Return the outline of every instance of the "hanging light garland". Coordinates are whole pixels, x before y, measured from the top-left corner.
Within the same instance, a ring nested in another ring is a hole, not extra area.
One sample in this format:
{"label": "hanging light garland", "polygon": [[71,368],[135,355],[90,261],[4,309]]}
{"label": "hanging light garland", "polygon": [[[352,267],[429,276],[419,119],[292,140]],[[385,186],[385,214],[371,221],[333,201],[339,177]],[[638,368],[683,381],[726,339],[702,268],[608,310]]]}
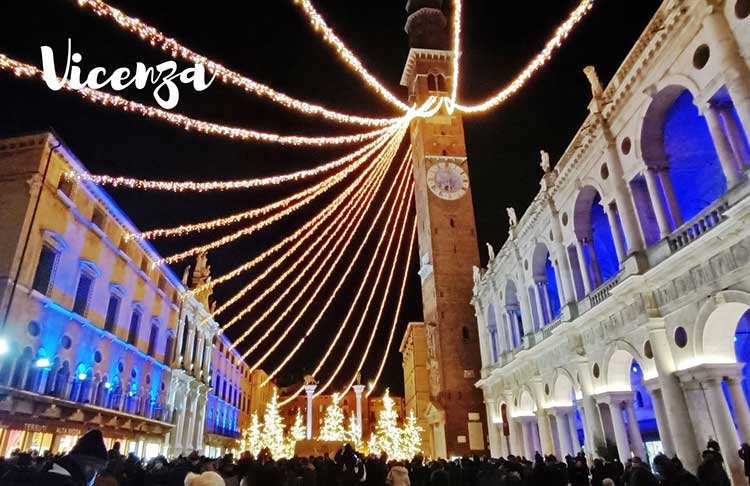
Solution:
{"label": "hanging light garland", "polygon": [[[346,394],[355,383],[360,375],[370,351],[384,311],[388,290],[390,290],[396,267],[395,262],[398,262],[403,244],[406,225],[406,218],[404,218],[395,255],[392,261],[395,263],[391,267],[387,282],[385,286],[386,292],[381,300],[377,315],[374,320],[374,325],[367,344],[356,370],[341,394]],[[399,298],[398,306],[391,330],[392,331],[396,328],[398,321],[398,315],[401,299]],[[405,277],[408,273],[408,266],[410,262],[410,256],[407,254],[406,264],[404,271]],[[412,225],[412,240],[416,230],[416,218]],[[411,243],[406,249],[411,252]],[[386,349],[390,350],[390,342]],[[333,377],[328,381],[333,382]],[[386,350],[385,356],[388,355]]]}
{"label": "hanging light garland", "polygon": [[[340,277],[337,285],[314,320],[308,327],[303,337],[281,365],[267,377],[262,386],[269,382],[283,367],[299,349],[301,345],[314,330],[322,318],[357,261],[375,226],[374,222],[368,229],[346,270]],[[265,354],[250,366],[251,371],[257,369],[272,353],[281,343],[315,300],[318,294],[328,280],[335,269],[335,265],[331,265],[326,274],[312,295],[308,298],[304,307],[299,311],[297,316],[277,340],[275,344],[268,348]],[[273,329],[284,319],[293,306],[289,305],[262,337],[256,341],[242,356],[243,359],[247,358],[268,336]],[[402,188],[407,178],[407,172],[403,164],[396,180],[400,180]],[[384,203],[379,209],[372,221],[378,221],[386,204]],[[385,227],[388,228],[395,208],[392,204]],[[395,186],[391,186],[384,199],[387,204]],[[380,247],[384,237],[385,232],[381,234],[375,254]],[[299,292],[297,297],[301,298],[304,293]],[[342,252],[336,262],[343,256]]]}
{"label": "hanging light garland", "polygon": [[[397,262],[403,242],[406,227],[408,210],[409,205],[407,202],[406,209],[403,213],[403,219],[397,244],[395,248],[395,254],[392,259],[387,258],[391,250],[391,245],[395,231],[391,233],[389,241],[380,264],[375,282],[371,286],[370,294],[364,306],[366,310],[361,316],[353,337],[351,337],[344,353],[344,358],[339,361],[336,367],[326,382],[316,390],[316,395],[320,395],[331,386],[337,377],[353,347],[368,313],[385,267],[386,261]],[[384,290],[384,294],[381,300],[379,309],[367,344],[356,372],[354,374],[355,378],[351,382],[353,385],[357,375],[361,370],[378,329],[383,310],[387,299],[387,295],[391,285],[396,265],[391,264],[389,274]],[[409,202],[413,196],[414,187],[412,183],[408,198]],[[347,322],[344,319],[344,323],[339,327],[343,328]],[[354,305],[350,307],[350,312],[353,312]],[[344,391],[344,393],[348,392],[349,386]],[[402,199],[401,203],[402,207],[404,203]],[[357,300],[355,297],[355,304]]]}
{"label": "hanging light garland", "polygon": [[[267,376],[264,384],[269,382],[273,377],[281,371],[301,347],[314,330],[316,326],[322,319],[326,311],[337,294],[357,260],[375,225],[373,224],[361,243],[348,268],[340,278],[336,286],[314,321],[309,325],[305,334],[287,355],[279,366]],[[351,314],[353,308],[358,300],[364,285],[368,278],[376,258],[372,257],[363,277],[357,295],[353,300],[344,323],[339,328],[335,341],[341,336],[344,326]],[[413,181],[407,176],[409,171],[403,171],[399,184],[398,190],[400,201],[403,201],[408,188],[413,186]],[[318,365],[311,375],[315,376],[318,373],[332,352],[335,342],[333,342],[329,347]],[[384,228],[389,229],[392,237],[393,233],[390,222],[393,218],[395,207],[392,203]],[[373,254],[378,255],[385,239],[385,230],[380,236]],[[256,368],[271,354],[267,352],[262,359],[258,360],[251,368]],[[406,168],[411,154],[410,149],[402,164],[402,168]],[[294,396],[298,395],[302,388],[300,388]],[[379,219],[380,214],[377,214],[375,221]]]}
{"label": "hanging light garland", "polygon": [[451,97],[451,102],[455,104],[457,100],[460,71],[461,38],[462,16],[462,0],[454,0],[453,31],[452,43],[453,57],[453,73]]}
{"label": "hanging light garland", "polygon": [[295,4],[299,5],[304,13],[313,29],[320,34],[323,40],[332,47],[341,60],[351,67],[365,82],[365,83],[384,99],[394,106],[405,112],[410,108],[401,101],[386,88],[371,74],[367,70],[353,53],[339,38],[327,24],[323,18],[315,9],[309,0],[292,0]]}
{"label": "hanging light garland", "polygon": [[112,20],[123,29],[136,35],[141,39],[169,53],[173,57],[179,57],[195,65],[203,65],[208,72],[215,75],[223,84],[230,84],[240,88],[247,92],[272,101],[282,106],[307,115],[315,115],[336,122],[369,126],[387,126],[398,121],[398,119],[382,119],[356,116],[332,111],[321,106],[299,100],[277,91],[270,87],[243,76],[189,49],[173,38],[169,38],[161,31],[137,18],[129,16],[121,10],[115,8],[100,0],[78,0],[78,5],[91,10],[98,16]]}
{"label": "hanging light garland", "polygon": [[[287,304],[285,309],[270,326],[266,329],[265,333],[255,340],[253,345],[242,355],[243,360],[263,343],[303,297],[311,285],[315,282],[317,277],[324,269],[328,269],[328,273],[324,277],[311,297],[307,299],[307,303],[295,318],[291,319],[291,323],[270,349],[268,354],[278,347],[283,340],[295,326],[315,299],[318,293],[344,255],[345,251],[333,249],[326,257],[306,283],[303,288],[296,292],[296,296],[291,303]],[[297,279],[289,287],[262,315],[258,317],[248,329],[231,344],[234,349],[249,336],[271,313],[282,301],[285,296],[297,284]],[[359,211],[350,222],[355,221],[358,228],[362,221],[362,217],[369,209],[374,199],[375,191],[380,185],[386,173],[387,164],[385,162],[381,168],[381,172],[376,183],[367,189],[368,194],[364,198],[364,205],[360,205]],[[350,233],[345,244],[344,248],[348,247],[357,229]],[[331,264],[327,263],[333,255],[337,255],[335,261]],[[232,318],[231,324],[236,321]],[[257,367],[251,367],[252,371]]]}
{"label": "hanging light garland", "polygon": [[[298,280],[305,276],[310,267],[318,258],[322,252],[332,243],[334,239],[327,239],[328,233],[334,229],[338,229],[337,223],[340,218],[346,218],[353,208],[349,208],[347,214],[341,213],[312,244],[307,247],[306,251],[289,266],[286,271],[272,282],[261,295],[250,303],[232,319],[222,326],[222,330],[225,330],[238,321],[248,313],[285,280],[287,276],[296,271],[296,269],[317,246],[321,242],[326,242],[323,246],[308,264],[298,275],[294,282],[287,287],[285,294],[276,299],[275,304],[281,301],[286,293],[292,290]],[[277,260],[274,264],[257,277],[221,306],[212,313],[212,318],[222,313],[256,286],[281,263]],[[369,192],[366,196],[363,191],[359,191],[356,197],[360,198],[364,196],[366,200],[366,207],[369,207],[375,188],[379,186],[388,164],[391,160],[382,160],[376,176],[378,180],[368,188]],[[344,233],[344,235],[356,220],[358,225],[362,214],[358,212],[350,222]],[[301,243],[299,241],[295,246],[284,254],[280,260],[292,254]],[[404,136],[403,132],[390,143],[398,146]],[[262,318],[254,321],[253,325],[247,330],[248,334],[261,322]],[[338,239],[332,253],[338,254],[338,244],[342,241]],[[317,267],[319,271],[326,267],[326,261]],[[372,179],[368,179],[368,185]],[[314,280],[314,276],[309,280]]]}
{"label": "hanging light garland", "polygon": [[[387,344],[384,351],[375,377],[372,381],[366,393],[366,397],[370,396],[376,388],[386,363],[388,355],[398,323],[402,303],[405,292],[406,285],[409,273],[408,271],[410,267],[412,254],[414,251],[416,232],[416,219],[412,231],[411,238],[407,252],[407,259],[405,264],[399,296]],[[353,385],[350,383],[350,387]]]}
{"label": "hanging light garland", "polygon": [[[313,231],[321,224],[320,220],[326,217],[341,204],[342,200],[346,199],[353,190],[351,186],[340,195],[318,214],[291,235],[287,237],[278,244],[252,260],[247,262],[224,275],[207,283],[202,285],[195,289],[195,293],[201,293],[237,276],[252,268],[260,262],[279,251],[284,246],[288,243],[297,239],[300,235],[309,231]],[[411,119],[417,116],[424,117],[429,117],[438,112],[443,105],[445,98],[439,98],[435,106],[426,108],[412,114],[409,119]]]}
{"label": "hanging light garland", "polygon": [[[380,146],[371,149],[356,161],[338,173],[304,190],[263,207],[204,222],[178,226],[173,228],[161,228],[152,230],[139,234],[131,234],[130,237],[141,239],[154,239],[160,237],[181,236],[227,226],[252,218],[274,213],[270,216],[247,227],[206,244],[197,246],[185,251],[163,259],[167,263],[173,263],[198,254],[227,244],[264,228],[312,202],[340,182],[365,163]],[[281,208],[285,208],[277,212],[273,212]]]}
{"label": "hanging light garland", "polygon": [[[563,24],[558,27],[553,37],[548,41],[543,49],[523,70],[514,80],[494,96],[478,104],[468,106],[459,104],[451,100],[449,104],[449,110],[456,109],[466,113],[483,113],[499,106],[521,89],[536,72],[550,59],[552,55],[562,44],[576,25],[580,22],[593,7],[594,0],[582,0],[570,14]],[[454,82],[453,89],[458,89],[458,83]]]}
{"label": "hanging light garland", "polygon": [[[389,126],[372,131],[358,134],[326,137],[324,136],[314,137],[294,135],[283,135],[218,124],[195,119],[187,116],[129,100],[122,97],[86,87],[78,89],[73,88],[67,80],[59,80],[63,88],[76,93],[85,99],[95,104],[114,107],[126,112],[132,112],[150,118],[158,119],[187,130],[195,130],[201,133],[248,141],[254,141],[284,145],[299,146],[330,146],[352,144],[370,140],[387,131]],[[23,78],[42,78],[42,71],[35,66],[12,59],[5,55],[0,53],[0,70],[12,72],[15,76]]]}
{"label": "hanging light garland", "polygon": [[360,157],[374,147],[380,147],[386,141],[392,137],[394,132],[398,130],[400,125],[396,125],[388,131],[379,136],[376,140],[370,142],[355,151],[340,158],[313,168],[287,174],[262,178],[222,181],[210,181],[206,182],[190,181],[165,181],[141,179],[107,175],[97,175],[86,172],[80,172],[73,170],[66,172],[65,175],[68,179],[76,181],[88,181],[102,186],[123,187],[144,190],[151,190],[171,192],[204,192],[237,190],[279,185],[288,182],[293,182],[318,176],[337,168]]}

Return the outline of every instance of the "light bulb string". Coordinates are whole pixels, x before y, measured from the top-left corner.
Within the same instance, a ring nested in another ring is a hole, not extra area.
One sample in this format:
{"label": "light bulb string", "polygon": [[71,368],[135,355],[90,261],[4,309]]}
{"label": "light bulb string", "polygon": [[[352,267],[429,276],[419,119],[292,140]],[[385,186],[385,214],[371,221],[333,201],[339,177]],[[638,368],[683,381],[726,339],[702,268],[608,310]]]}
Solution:
{"label": "light bulb string", "polygon": [[[308,289],[316,280],[319,274],[325,269],[329,269],[328,277],[332,269],[336,267],[351,243],[354,236],[364,220],[363,216],[369,209],[388,169],[389,161],[383,160],[380,166],[376,182],[368,181],[369,186],[366,190],[366,194],[361,190],[357,195],[357,200],[350,203],[344,216],[349,221],[343,232],[338,232],[340,225],[335,222],[327,228],[338,227],[336,232],[342,234],[337,239],[333,250],[327,253],[314,272],[307,280],[303,288],[297,291],[294,300],[287,304],[284,310],[247,351],[247,356],[251,353],[270,336],[271,332],[278,326],[295,307],[298,302],[305,296]],[[325,233],[320,236],[317,242],[326,241],[324,245],[317,254],[286,289],[262,315],[253,320],[253,324],[237,339],[232,343],[232,347],[236,347],[248,337],[275,309],[297,285],[308,271],[312,264],[316,263],[323,252],[334,239],[325,240]],[[286,333],[277,339],[276,343],[272,345],[271,349],[275,349],[281,343],[288,333],[299,321],[307,306],[292,319]],[[256,302],[253,302],[226,325],[230,325],[242,318]],[[313,297],[308,299],[309,304],[327,279],[325,277]],[[349,234],[342,250],[343,235]],[[274,281],[274,285],[285,278],[287,274]],[[348,217],[356,206],[356,212],[353,218]],[[327,263],[335,256],[335,261],[331,264]],[[356,223],[354,230],[350,231],[351,227]]]}
{"label": "light bulb string", "polygon": [[[319,147],[352,144],[370,140],[387,131],[391,125],[372,131],[350,135],[334,136],[319,136],[283,135],[224,125],[217,123],[195,119],[179,113],[173,113],[163,109],[129,100],[125,98],[88,87],[74,88],[69,81],[57,79],[63,89],[76,93],[86,100],[98,105],[115,107],[125,112],[133,112],[149,118],[157,119],[188,130],[195,130],[202,133],[234,139],[294,146],[314,146]],[[0,70],[8,71],[21,78],[42,78],[42,71],[32,65],[18,61],[0,53]],[[398,123],[404,119],[400,118],[395,122]]]}
{"label": "light bulb string", "polygon": [[364,164],[368,159],[379,147],[373,147],[367,154],[362,156],[359,160],[336,174],[313,186],[293,195],[260,208],[209,221],[171,228],[164,228],[148,231],[141,235],[141,239],[152,239],[156,237],[177,236],[209,230],[234,224],[262,214],[267,217],[234,232],[204,244],[196,246],[182,252],[161,259],[158,263],[174,263],[196,255],[228,244],[238,239],[254,233],[278,221],[309,204],[339,183]]}
{"label": "light bulb string", "polygon": [[452,62],[453,66],[453,76],[451,94],[451,102],[456,103],[458,94],[458,90],[460,75],[461,36],[462,18],[462,0],[454,0],[453,29],[452,42],[453,58]]}
{"label": "light bulb string", "polygon": [[[338,231],[337,223],[340,218],[340,215],[331,224],[326,227],[324,231],[305,251],[300,257],[296,259],[290,267],[280,276],[273,281],[270,286],[265,289],[262,295],[249,304],[239,313],[228,322],[222,326],[222,330],[227,329],[248,313],[267,295],[282,283],[284,282],[287,276],[296,270],[296,269],[317,246],[322,241],[326,242],[324,246],[312,260],[305,269],[299,272],[298,279],[305,275],[314,261],[316,261],[321,252],[334,240],[326,238],[327,234],[334,228]],[[212,318],[221,314],[261,282],[265,277],[269,275],[274,268],[272,266],[254,279],[220,307],[215,310],[212,314]],[[371,192],[379,185],[387,165],[386,161],[380,162],[379,174],[380,180],[372,187]],[[298,243],[284,255],[280,258],[284,258],[295,250],[302,243]],[[296,280],[286,288],[285,293],[291,290],[297,281]],[[261,319],[257,319],[253,324],[251,328],[260,323]],[[277,303],[283,299],[283,295],[276,299]],[[362,194],[362,190],[354,197],[359,198]],[[397,140],[400,144],[400,139],[394,139],[394,143]],[[355,218],[359,217],[359,212]]]}
{"label": "light bulb string", "polygon": [[[309,326],[305,334],[280,366],[268,375],[263,384],[268,383],[286,364],[296,353],[306,339],[315,329],[336,296],[339,290],[359,259],[363,249],[386,206],[390,200],[395,185],[390,187],[384,199],[384,203],[379,209],[373,220],[373,224],[369,227],[365,236],[361,239],[360,244],[343,274],[338,278],[338,282],[314,320]],[[307,298],[306,304],[298,313],[292,325],[288,327],[271,347],[250,367],[251,371],[257,369],[272,353],[291,331],[293,325],[298,322],[315,300],[318,294],[328,281],[336,266],[332,264],[311,296]],[[407,170],[402,166],[396,180],[406,181],[407,177]],[[255,350],[260,343],[256,342],[252,347],[243,354],[242,358],[244,359]],[[287,310],[278,318],[272,327],[278,324],[293,306],[288,306]],[[393,213],[394,207],[392,204],[388,217],[387,228]],[[378,253],[382,240],[382,234],[377,248],[374,253]],[[299,298],[304,294],[300,291]],[[271,334],[269,329],[266,334]]]}
{"label": "light bulb string", "polygon": [[292,0],[295,4],[299,5],[307,18],[310,24],[316,32],[320,33],[322,39],[338,54],[339,58],[352,68],[364,81],[369,87],[375,90],[383,99],[404,112],[408,111],[409,107],[392,94],[388,89],[363,66],[361,62],[354,54],[339,38],[313,6],[309,0]]}
{"label": "light bulb string", "polygon": [[415,218],[408,250],[406,262],[402,279],[399,297],[389,335],[388,341],[375,377],[372,381],[366,395],[368,397],[373,393],[378,383],[386,363],[388,355],[390,351],[394,336],[397,328],[409,273],[409,269],[411,264],[411,260],[415,249],[417,223]]}
{"label": "light bulb string", "polygon": [[[285,238],[280,242],[257,257],[239,266],[219,277],[196,288],[194,293],[199,293],[204,292],[238,276],[254,267],[255,265],[276,253],[282,248],[288,244],[298,239],[301,235],[309,233],[331,215],[349,196],[354,191],[356,186],[365,176],[369,172],[365,172],[358,178],[356,182],[347,187],[344,191],[311,219],[293,233]],[[371,166],[365,170],[371,169]]]}
{"label": "light bulb string", "polygon": [[[465,113],[481,113],[486,112],[500,105],[525,86],[531,78],[551,57],[554,52],[559,48],[570,33],[581,21],[593,7],[594,0],[582,0],[562,24],[557,28],[554,34],[548,41],[542,51],[535,56],[526,66],[521,73],[495,95],[482,102],[472,105],[464,105],[456,103],[454,99],[449,100],[448,105],[449,112],[455,109]],[[454,89],[458,90],[458,83],[454,83]]]}
{"label": "light bulb string", "polygon": [[[391,263],[388,277],[383,291],[383,295],[380,304],[369,338],[356,372],[352,381],[343,393],[348,392],[349,388],[362,368],[364,361],[367,357],[373,341],[378,330],[380,321],[386,303],[401,250],[403,245],[405,232],[407,224],[409,204],[413,198],[414,186],[412,183],[404,212],[398,239],[392,260],[388,256],[391,252],[391,244],[395,232],[391,233],[390,239],[377,273],[377,277],[372,285],[371,290],[358,324],[354,335],[349,341],[343,359],[339,360],[338,364],[327,380],[316,392],[318,396],[330,387],[338,376],[352,350],[369,310],[378,288],[387,260]],[[397,218],[395,224],[399,223]]]}
{"label": "light bulb string", "polygon": [[374,147],[379,146],[392,137],[395,132],[399,130],[401,124],[398,124],[372,141],[357,150],[342,157],[313,168],[286,174],[261,178],[233,180],[227,181],[208,181],[204,182],[192,181],[170,181],[142,179],[120,176],[115,176],[100,174],[94,174],[72,170],[64,173],[68,179],[78,181],[88,181],[102,186],[123,187],[134,189],[173,192],[206,192],[220,190],[238,190],[278,185],[288,182],[293,182],[321,175],[356,159]]}
{"label": "light bulb string", "polygon": [[121,176],[115,176],[103,174],[94,174],[72,170],[65,173],[66,177],[72,180],[92,182],[103,186],[124,187],[141,190],[151,190],[171,192],[206,192],[218,190],[236,190],[278,185],[286,182],[295,181],[318,176],[354,160],[375,146],[379,146],[385,141],[390,139],[404,124],[408,124],[413,118],[433,116],[444,103],[439,97],[430,96],[422,106],[413,108],[399,123],[395,124],[377,138],[355,151],[340,158],[313,168],[286,174],[261,178],[220,181],[174,181],[143,179]]}
{"label": "light bulb string", "polygon": [[[373,255],[363,276],[357,293],[352,302],[345,318],[340,326],[336,335],[329,345],[323,357],[312,374],[318,373],[330,355],[338,340],[341,336],[359,298],[372,270],[374,263],[382,248],[386,233],[390,233],[392,239],[394,231],[390,224],[395,212],[395,204],[391,204],[388,216],[383,229],[379,236],[376,248],[372,253]],[[339,279],[335,288],[324,306],[306,332],[275,370],[269,374],[264,383],[268,383],[272,378],[282,370],[306,341],[322,318],[351,271],[375,226],[374,223],[368,230],[348,268]],[[400,201],[398,212],[402,210],[404,198],[411,180],[408,176],[408,170],[404,170],[400,180],[397,194]],[[408,166],[408,161],[411,154],[410,149],[402,164],[404,169]],[[375,218],[379,219],[380,214]]]}
{"label": "light bulb string", "polygon": [[372,126],[386,126],[398,121],[397,118],[386,119],[365,117],[340,113],[315,104],[300,100],[244,76],[195,52],[181,44],[176,39],[168,37],[161,31],[137,18],[129,16],[123,11],[113,7],[100,0],[78,0],[78,5],[91,10],[97,15],[115,22],[122,29],[136,35],[141,39],[176,57],[197,65],[203,65],[208,72],[215,75],[222,83],[233,85],[247,92],[269,100],[285,107],[306,115],[320,116],[325,119],[336,122]]}

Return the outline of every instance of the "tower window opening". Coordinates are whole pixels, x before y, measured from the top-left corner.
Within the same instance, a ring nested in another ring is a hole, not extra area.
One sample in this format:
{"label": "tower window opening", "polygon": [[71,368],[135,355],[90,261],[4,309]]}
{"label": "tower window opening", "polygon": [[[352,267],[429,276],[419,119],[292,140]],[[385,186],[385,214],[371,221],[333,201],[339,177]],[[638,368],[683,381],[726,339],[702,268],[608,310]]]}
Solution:
{"label": "tower window opening", "polygon": [[428,90],[431,91],[437,91],[438,89],[438,83],[435,76],[436,75],[430,74],[428,76]]}
{"label": "tower window opening", "polygon": [[464,326],[462,328],[462,337],[464,342],[465,342],[469,341],[470,337],[469,331],[468,327]]}
{"label": "tower window opening", "polygon": [[445,77],[442,75],[438,75],[437,80],[437,90],[442,92],[447,91]]}
{"label": "tower window opening", "polygon": [[454,228],[455,226],[455,222],[453,218],[450,218],[450,224],[451,228]]}

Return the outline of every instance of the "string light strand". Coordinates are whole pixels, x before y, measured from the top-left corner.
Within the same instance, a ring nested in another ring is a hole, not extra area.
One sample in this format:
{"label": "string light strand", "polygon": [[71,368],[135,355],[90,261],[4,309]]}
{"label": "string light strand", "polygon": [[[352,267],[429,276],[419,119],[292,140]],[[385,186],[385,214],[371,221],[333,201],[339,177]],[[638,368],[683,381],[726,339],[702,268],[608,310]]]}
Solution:
{"label": "string light strand", "polygon": [[[186,130],[194,130],[201,133],[246,141],[253,141],[294,146],[328,146],[352,144],[370,140],[387,131],[388,126],[372,131],[358,134],[328,137],[324,136],[315,137],[294,135],[282,135],[198,120],[182,114],[174,113],[158,108],[129,100],[122,97],[86,87],[78,89],[73,88],[67,80],[59,80],[65,90],[73,92],[90,102],[103,106],[117,108],[126,112],[132,112],[146,117],[160,120],[182,128]],[[0,53],[0,70],[8,71],[21,78],[42,78],[42,72],[35,66],[18,61]]]}
{"label": "string light strand", "polygon": [[[315,319],[309,326],[305,334],[281,365],[269,375],[263,384],[267,383],[280,371],[299,349],[304,341],[314,330],[322,318],[356,263],[375,226],[374,222],[366,233],[343,275],[339,277],[337,286],[335,287]],[[306,304],[299,312],[292,325],[287,328],[277,340],[275,344],[268,349],[265,354],[250,367],[251,371],[256,369],[265,361],[287,336],[293,327],[305,313],[315,300],[318,294],[328,280],[335,269],[335,265],[331,265],[326,274],[314,292],[307,300]],[[242,359],[247,358],[263,341],[271,331],[286,315],[292,306],[289,306],[287,310],[281,315],[261,339],[255,342],[253,346],[243,354]],[[396,180],[405,181],[407,173],[402,166]],[[384,202],[372,221],[378,221],[385,206]],[[395,186],[391,186],[384,200],[387,204]],[[388,218],[389,222],[394,209],[392,205]],[[382,241],[382,236],[377,248],[379,249]],[[299,298],[304,294],[300,291]],[[337,264],[340,257],[336,260]]]}
{"label": "string light strand", "polygon": [[[387,344],[384,351],[378,370],[375,377],[372,381],[366,393],[367,398],[374,391],[378,383],[386,362],[397,327],[406,286],[409,274],[409,269],[411,264],[411,260],[414,249],[417,225],[415,220],[412,229],[411,237],[407,252],[407,257],[401,284],[398,301],[396,307],[394,318],[391,327]],[[351,387],[351,382],[349,386]]]}
{"label": "string light strand", "polygon": [[247,92],[272,101],[282,106],[307,115],[320,116],[325,119],[342,123],[370,126],[387,126],[398,121],[396,118],[388,119],[363,117],[341,113],[307,102],[293,98],[268,86],[241,75],[193,51],[181,44],[175,38],[170,38],[156,28],[111,6],[100,0],[78,0],[78,5],[91,10],[97,15],[114,21],[118,26],[170,54],[197,65],[203,65],[208,72],[215,75],[222,83],[233,85]]}
{"label": "string light strand", "polygon": [[363,79],[365,83],[385,100],[394,106],[405,112],[409,109],[408,105],[404,104],[367,70],[353,53],[339,38],[327,24],[321,15],[318,13],[309,0],[292,0],[295,4],[299,5],[306,16],[310,24],[315,31],[320,33],[323,40],[332,47],[342,61],[348,65]]}
{"label": "string light strand", "polygon": [[[457,109],[466,113],[479,113],[486,112],[502,104],[523,87],[528,81],[551,57],[554,52],[559,48],[570,33],[580,22],[593,7],[594,0],[582,0],[571,13],[564,23],[559,26],[554,35],[546,44],[542,51],[530,62],[516,78],[498,93],[485,101],[471,106],[458,104],[451,101],[448,110]],[[457,83],[454,83],[454,88],[457,88]]]}

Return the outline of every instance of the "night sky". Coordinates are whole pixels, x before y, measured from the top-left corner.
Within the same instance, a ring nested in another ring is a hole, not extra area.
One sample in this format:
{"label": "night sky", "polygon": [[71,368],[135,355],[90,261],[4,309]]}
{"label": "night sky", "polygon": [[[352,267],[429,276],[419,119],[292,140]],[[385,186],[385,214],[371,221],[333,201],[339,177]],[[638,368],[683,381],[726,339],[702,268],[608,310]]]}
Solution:
{"label": "night sky", "polygon": [[[586,116],[591,91],[581,70],[588,64],[595,65],[604,84],[610,79],[659,5],[658,0],[600,0],[550,63],[509,103],[489,114],[466,117],[466,133],[482,263],[486,263],[486,240],[498,248],[508,234],[505,207],[514,205],[520,216],[540,187],[539,150],[546,149],[556,161]],[[313,166],[345,154],[347,149],[314,149],[235,141],[183,131],[171,125],[91,104],[70,93],[53,93],[40,80],[19,80],[2,71],[0,75],[0,136],[23,134],[53,128],[91,172],[171,180],[203,180],[247,178],[280,174]],[[144,2],[112,0],[112,4],[156,27],[196,51],[232,69],[290,95],[348,113],[383,117],[396,115],[317,38],[291,0],[190,2],[166,0]],[[84,68],[134,66],[137,60],[153,66],[170,57],[68,0],[3,1],[0,7],[0,53],[41,67],[40,45],[52,46],[59,64],[64,60],[68,37],[83,57]],[[460,97],[465,103],[484,99],[514,77],[543,44],[578,1],[570,0],[527,2],[465,1],[462,70]],[[315,6],[375,76],[394,92],[407,96],[399,81],[409,47],[403,28],[406,19],[405,0],[366,2],[359,0],[318,0]],[[340,126],[289,112],[217,81],[202,94],[183,87],[177,111],[198,118],[266,131],[323,135],[361,131],[358,126]],[[141,230],[204,220],[259,206],[289,194],[302,185],[278,190],[268,189],[205,195],[178,195],[107,189]],[[294,382],[317,364],[325,340],[337,330],[365,267],[360,264],[311,339],[279,377],[282,385]],[[319,204],[260,233],[208,254],[214,275],[222,274],[269,247],[309,219]],[[407,322],[421,319],[421,299],[415,257],[396,338],[382,382],[401,394],[403,387],[398,346]],[[370,380],[380,358],[394,310],[394,290],[362,380]],[[155,241],[156,248],[167,255],[224,233],[213,233],[200,238]],[[252,273],[216,290],[219,304],[251,279]],[[149,90],[124,92],[124,96],[155,105]],[[285,357],[285,347],[262,367],[270,370]],[[252,320],[246,320],[228,334],[235,337]],[[356,363],[353,359],[340,381],[348,380]],[[294,343],[301,334],[295,330],[286,342]],[[311,320],[314,312],[303,317],[302,324]],[[184,262],[174,267],[181,276]],[[346,331],[338,353],[348,341]]]}

